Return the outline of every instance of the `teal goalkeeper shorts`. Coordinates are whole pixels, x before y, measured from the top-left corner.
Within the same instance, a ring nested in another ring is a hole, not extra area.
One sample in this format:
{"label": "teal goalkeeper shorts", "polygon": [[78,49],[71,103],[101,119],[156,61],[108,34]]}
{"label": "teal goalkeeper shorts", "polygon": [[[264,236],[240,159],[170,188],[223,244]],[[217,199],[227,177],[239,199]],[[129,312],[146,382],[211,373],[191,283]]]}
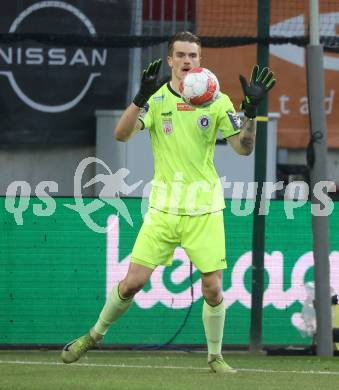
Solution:
{"label": "teal goalkeeper shorts", "polygon": [[131,262],[138,264],[154,269],[159,265],[171,266],[173,259],[173,254],[176,247],[180,246],[184,249],[190,260],[200,272],[206,273],[227,268],[225,256],[225,236],[223,214],[223,210],[213,213],[195,216],[183,215],[174,215],[150,208],[145,216],[144,222],[140,230],[131,255]]}

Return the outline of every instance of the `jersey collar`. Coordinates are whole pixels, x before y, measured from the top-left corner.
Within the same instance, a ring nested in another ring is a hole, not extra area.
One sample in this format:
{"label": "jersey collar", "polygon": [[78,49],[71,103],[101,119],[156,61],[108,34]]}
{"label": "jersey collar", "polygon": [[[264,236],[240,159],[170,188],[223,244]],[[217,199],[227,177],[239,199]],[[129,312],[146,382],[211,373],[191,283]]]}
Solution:
{"label": "jersey collar", "polygon": [[181,96],[171,87],[170,82],[167,82],[167,87],[170,92],[177,97],[181,98]]}

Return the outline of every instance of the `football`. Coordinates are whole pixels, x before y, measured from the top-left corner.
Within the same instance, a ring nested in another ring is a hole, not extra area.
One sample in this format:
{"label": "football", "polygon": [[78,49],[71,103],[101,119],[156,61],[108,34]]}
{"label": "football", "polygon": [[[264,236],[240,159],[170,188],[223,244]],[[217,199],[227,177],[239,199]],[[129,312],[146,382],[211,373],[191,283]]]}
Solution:
{"label": "football", "polygon": [[182,98],[185,102],[193,106],[200,107],[208,106],[215,101],[220,91],[219,83],[217,78],[212,72],[205,68],[199,67],[195,67],[190,70],[181,81],[179,85],[179,91]]}

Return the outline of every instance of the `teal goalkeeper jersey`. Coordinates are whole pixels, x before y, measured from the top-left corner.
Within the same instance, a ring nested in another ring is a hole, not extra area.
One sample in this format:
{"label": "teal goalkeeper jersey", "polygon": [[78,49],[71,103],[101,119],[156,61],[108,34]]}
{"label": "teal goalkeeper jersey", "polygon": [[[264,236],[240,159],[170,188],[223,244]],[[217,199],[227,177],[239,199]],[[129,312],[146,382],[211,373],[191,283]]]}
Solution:
{"label": "teal goalkeeper jersey", "polygon": [[227,95],[220,93],[218,99],[209,106],[204,108],[195,108],[185,103],[167,82],[149,99],[145,109],[146,113],[141,119],[144,124],[144,128],[149,130],[154,159],[154,175],[149,202],[150,207],[169,213],[181,215],[199,215],[219,211],[225,207],[223,190],[213,162],[218,129],[224,138],[232,136],[239,133],[241,125],[240,120],[235,111],[232,103]]}

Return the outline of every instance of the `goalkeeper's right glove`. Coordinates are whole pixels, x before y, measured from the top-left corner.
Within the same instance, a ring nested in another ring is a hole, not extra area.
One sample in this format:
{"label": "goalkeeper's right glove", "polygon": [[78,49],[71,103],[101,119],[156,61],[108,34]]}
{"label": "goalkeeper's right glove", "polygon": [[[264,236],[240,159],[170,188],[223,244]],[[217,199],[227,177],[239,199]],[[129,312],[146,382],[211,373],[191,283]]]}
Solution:
{"label": "goalkeeper's right glove", "polygon": [[142,76],[140,88],[138,92],[132,102],[137,106],[141,108],[146,104],[148,100],[159,88],[158,84],[158,80],[157,80],[162,61],[163,60],[159,59],[154,61],[149,65],[147,69],[144,69]]}
{"label": "goalkeeper's right glove", "polygon": [[264,96],[276,83],[273,72],[268,68],[264,67],[259,74],[259,65],[254,65],[252,72],[250,82],[248,83],[245,77],[241,74],[239,77],[244,94],[244,99],[240,107],[244,112],[245,115],[250,118],[256,118],[256,113],[257,107]]}

